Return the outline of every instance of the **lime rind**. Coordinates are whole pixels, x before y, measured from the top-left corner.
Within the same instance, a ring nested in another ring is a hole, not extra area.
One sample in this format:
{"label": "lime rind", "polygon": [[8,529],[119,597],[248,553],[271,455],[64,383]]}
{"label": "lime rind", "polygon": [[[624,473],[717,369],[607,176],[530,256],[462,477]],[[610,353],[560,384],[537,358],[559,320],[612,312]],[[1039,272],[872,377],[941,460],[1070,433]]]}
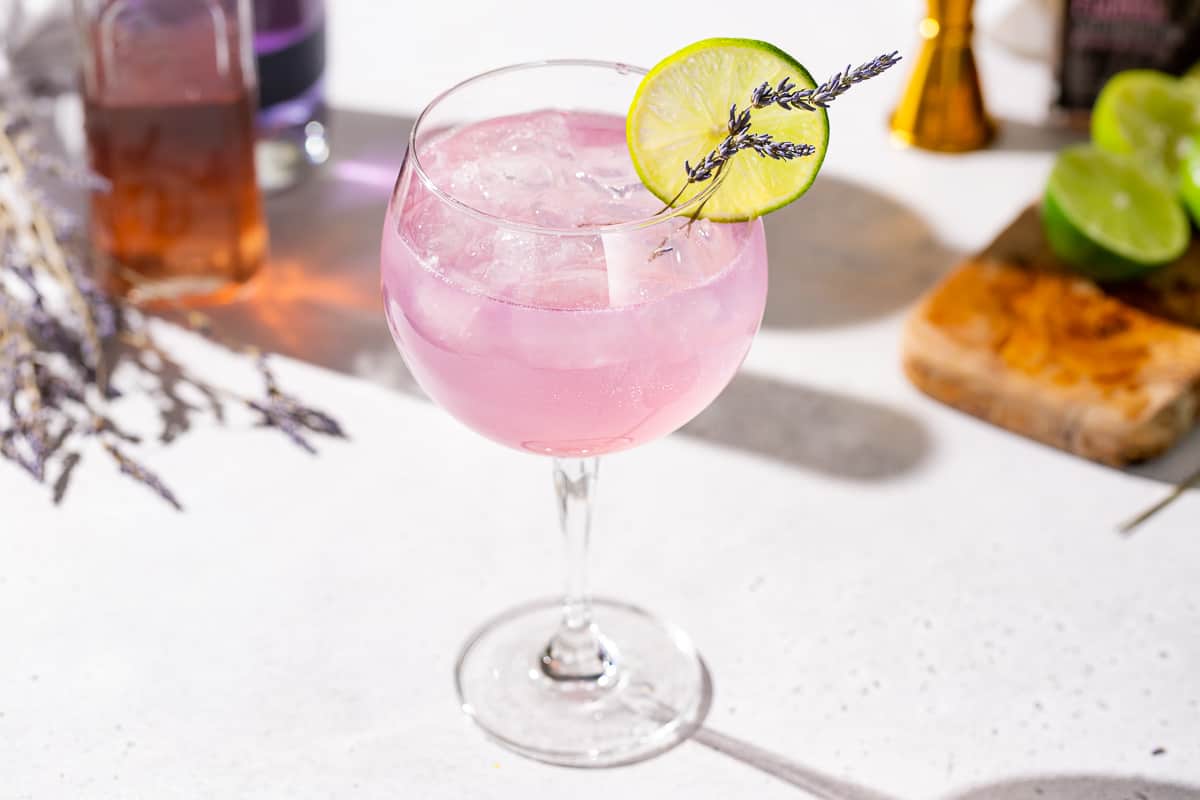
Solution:
{"label": "lime rind", "polygon": [[[774,85],[787,76],[799,89],[817,86],[809,72],[792,57],[769,43],[751,39],[715,38],[696,42],[660,62],[642,79],[627,116],[627,137],[634,166],[644,185],[665,203],[682,204],[706,187],[707,181],[686,186],[685,161],[696,165],[726,137],[730,105],[747,108],[753,89],[766,80]],[[704,202],[700,216],[719,222],[743,221],[761,216],[795,200],[810,187],[822,164],[828,143],[829,127],[826,111],[786,110],[772,106],[752,111],[752,131],[771,134],[776,140],[811,144],[817,149],[813,155],[791,161],[768,160],[748,151],[730,160],[721,175],[721,186]]]}
{"label": "lime rind", "polygon": [[1055,162],[1044,196],[1042,214],[1047,240],[1057,256],[1087,275],[1101,281],[1119,280],[1136,277],[1177,259],[1187,248],[1191,236],[1187,219],[1173,192],[1147,174],[1135,160],[1085,145],[1065,149]]}

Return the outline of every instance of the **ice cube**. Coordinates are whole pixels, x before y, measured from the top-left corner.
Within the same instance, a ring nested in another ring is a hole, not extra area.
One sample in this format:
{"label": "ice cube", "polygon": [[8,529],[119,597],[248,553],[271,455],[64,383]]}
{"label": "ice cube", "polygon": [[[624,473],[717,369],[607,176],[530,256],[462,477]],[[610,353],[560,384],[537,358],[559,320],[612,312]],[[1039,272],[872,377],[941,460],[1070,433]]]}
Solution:
{"label": "ice cube", "polygon": [[458,165],[450,175],[449,188],[454,195],[461,197],[464,193],[477,197],[480,193],[480,171],[478,163],[469,161]]}
{"label": "ice cube", "polygon": [[[562,289],[562,297],[558,299],[560,289],[579,278],[566,277],[575,272],[587,272],[586,281],[593,286],[597,280],[603,283],[604,278],[598,240],[594,237],[545,234],[502,228],[495,232],[491,247],[491,258],[482,277],[490,293],[522,303],[560,307],[601,306],[606,303],[606,291],[597,292],[592,288],[579,293],[570,288]],[[575,296],[586,297],[586,303]]]}
{"label": "ice cube", "polygon": [[482,296],[473,292],[462,282],[452,282],[430,275],[423,275],[413,284],[411,299],[407,307],[409,321],[425,338],[449,350],[466,353],[483,352],[487,346],[486,337],[477,337],[474,323],[484,300]]}
{"label": "ice cube", "polygon": [[513,228],[497,227],[493,231],[492,244],[493,263],[519,272],[524,266],[533,262],[539,245],[540,234]]}
{"label": "ice cube", "polygon": [[694,220],[678,219],[672,223],[675,227],[670,238],[675,264],[674,271],[683,287],[694,286],[709,280],[723,270],[733,256],[733,251],[727,246],[732,237],[737,235],[734,228],[728,227],[717,237],[710,221],[703,219]]}
{"label": "ice cube", "polygon": [[690,240],[685,220],[676,219],[644,228],[610,233],[603,236],[610,291],[610,303],[614,306],[622,306],[654,300],[704,281],[703,267],[693,260],[695,245]]}
{"label": "ice cube", "polygon": [[559,230],[573,230],[577,225],[576,213],[574,211],[576,204],[564,204],[561,193],[552,197],[538,196],[531,201],[528,207],[532,223],[541,227]]}
{"label": "ice cube", "polygon": [[476,276],[481,264],[486,264],[491,258],[490,250],[495,225],[448,204],[439,198],[429,195],[420,202],[408,206],[400,213],[399,234],[427,269],[449,275],[456,274]]}
{"label": "ice cube", "polygon": [[422,261],[428,265],[434,261],[453,257],[460,251],[465,242],[461,228],[454,224],[454,210],[435,197],[429,196],[418,203],[408,206],[401,212],[400,223],[401,236],[407,242]]}
{"label": "ice cube", "polygon": [[527,199],[527,191],[543,189],[552,185],[555,179],[554,170],[544,157],[537,155],[521,155],[515,154],[496,157],[484,165],[483,179],[488,182],[489,197],[499,203],[511,202],[522,203]]}
{"label": "ice cube", "polygon": [[610,115],[577,111],[569,115],[562,115],[560,137],[576,150],[595,148],[602,148],[610,151],[614,148],[622,147],[625,143],[625,127],[620,123],[620,119]]}
{"label": "ice cube", "polygon": [[602,180],[593,174],[582,170],[576,170],[573,175],[575,180],[599,194],[602,199],[622,201],[628,199],[641,185],[635,176],[631,179],[627,176],[620,176],[617,181]]}
{"label": "ice cube", "polygon": [[650,261],[659,246],[653,242],[654,232],[645,230],[611,232],[602,235],[608,292],[609,306],[616,307],[632,305],[643,301],[642,289],[645,276],[651,269]]}

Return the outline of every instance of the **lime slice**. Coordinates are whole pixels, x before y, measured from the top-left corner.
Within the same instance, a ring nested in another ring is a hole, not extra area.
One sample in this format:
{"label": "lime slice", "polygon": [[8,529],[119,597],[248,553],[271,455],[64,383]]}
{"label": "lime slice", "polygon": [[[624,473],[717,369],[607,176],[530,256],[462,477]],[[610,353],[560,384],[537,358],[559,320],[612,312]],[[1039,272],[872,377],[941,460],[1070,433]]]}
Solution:
{"label": "lime slice", "polygon": [[1200,135],[1195,135],[1188,141],[1187,154],[1182,161],[1177,178],[1177,184],[1178,192],[1193,221],[1200,225]]}
{"label": "lime slice", "polygon": [[1200,132],[1200,83],[1178,79],[1168,74],[1150,70],[1130,70],[1115,74],[1101,90],[1092,112],[1091,131],[1093,143],[1104,150],[1133,155],[1167,180],[1176,174],[1180,162],[1186,157],[1187,139]]}
{"label": "lime slice", "polygon": [[[753,89],[765,81],[775,86],[786,76],[798,88],[812,88],[816,85],[808,71],[789,55],[767,43],[751,39],[712,38],[691,45],[661,61],[642,80],[627,116],[627,138],[633,163],[646,188],[668,204],[687,184],[684,162],[699,163],[727,136],[730,105],[736,104],[741,111],[748,107]],[[728,162],[721,175],[721,186],[704,204],[701,215],[716,221],[740,221],[758,217],[795,200],[811,186],[824,158],[829,133],[827,113],[821,109],[812,112],[769,107],[753,110],[752,132],[771,134],[775,140],[811,144],[817,149],[813,155],[789,161],[766,159],[752,152],[740,152]],[[706,181],[686,187],[676,206],[705,188]]]}
{"label": "lime slice", "polygon": [[1121,280],[1135,277],[1177,259],[1187,247],[1191,235],[1187,219],[1173,192],[1160,182],[1150,177],[1130,158],[1109,153],[1088,145],[1067,148],[1057,158],[1046,189],[1042,210],[1043,225],[1048,241],[1056,254],[1083,274],[1100,281]]}

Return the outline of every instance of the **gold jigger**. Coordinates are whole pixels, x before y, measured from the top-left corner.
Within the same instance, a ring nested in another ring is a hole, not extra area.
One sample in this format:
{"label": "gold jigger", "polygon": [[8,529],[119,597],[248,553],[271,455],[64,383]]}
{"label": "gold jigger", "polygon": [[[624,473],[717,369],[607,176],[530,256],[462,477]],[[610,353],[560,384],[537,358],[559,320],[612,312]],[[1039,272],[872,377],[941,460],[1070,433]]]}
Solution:
{"label": "gold jigger", "polygon": [[936,151],[960,152],[981,148],[989,142],[995,133],[995,125],[986,112],[972,48],[973,21],[973,0],[927,0],[927,16],[920,22],[919,30],[923,43],[911,77],[890,124],[893,138],[903,144]]}

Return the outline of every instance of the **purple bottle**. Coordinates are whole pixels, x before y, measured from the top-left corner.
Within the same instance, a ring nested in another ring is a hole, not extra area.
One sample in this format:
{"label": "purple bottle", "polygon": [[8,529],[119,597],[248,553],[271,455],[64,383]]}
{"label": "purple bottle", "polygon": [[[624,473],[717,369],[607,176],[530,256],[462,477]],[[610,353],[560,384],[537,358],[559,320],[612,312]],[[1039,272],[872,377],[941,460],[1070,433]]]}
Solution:
{"label": "purple bottle", "polygon": [[324,97],[325,37],[325,10],[323,0],[254,0],[255,30],[254,38],[259,84],[259,95],[257,163],[260,183],[267,191],[293,186],[310,167],[324,162],[329,156]]}

